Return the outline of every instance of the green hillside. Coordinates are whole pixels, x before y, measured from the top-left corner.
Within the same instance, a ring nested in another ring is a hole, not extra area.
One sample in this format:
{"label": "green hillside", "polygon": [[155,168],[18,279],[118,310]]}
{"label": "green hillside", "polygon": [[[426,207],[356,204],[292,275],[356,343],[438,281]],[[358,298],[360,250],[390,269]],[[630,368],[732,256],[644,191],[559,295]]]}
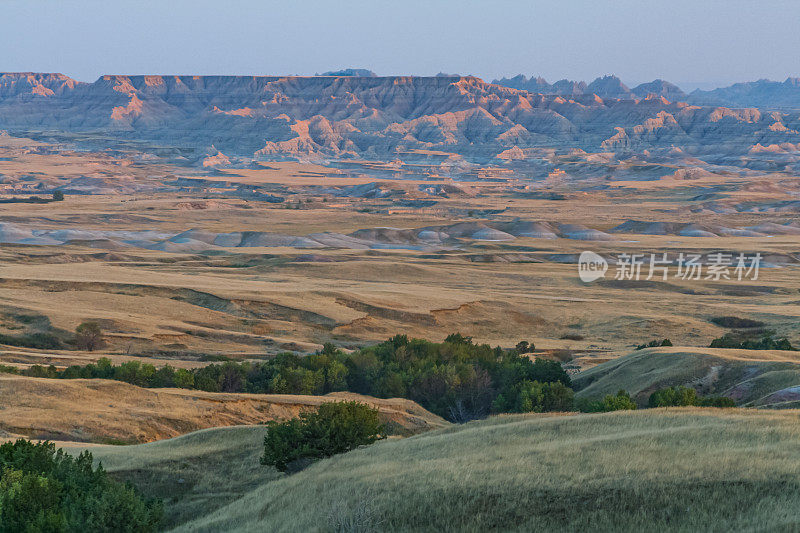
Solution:
{"label": "green hillside", "polygon": [[[213,511],[232,502],[264,484],[282,477],[276,470],[259,466],[259,458],[263,451],[262,443],[265,430],[264,426],[234,426],[201,430],[175,438],[130,446],[94,446],[88,449],[113,477],[134,482],[147,496],[161,498],[165,504],[167,528]],[[68,451],[77,452],[82,448],[75,448]]]}
{"label": "green hillside", "polygon": [[694,387],[701,395],[722,395],[734,399],[738,405],[765,407],[795,407],[800,405],[800,352],[771,350],[752,350],[685,347],[663,347],[639,350],[632,353],[600,364],[573,377],[573,383],[578,391],[577,396],[591,398],[612,394],[621,389],[627,390],[640,405],[646,405],[649,395],[658,388],[681,385]]}
{"label": "green hillside", "polygon": [[[727,531],[733,529],[794,529],[800,526],[800,411],[731,410],[685,408],[565,416],[531,415],[501,416],[407,438],[390,440],[322,461],[295,475],[281,475],[256,463],[263,428],[231,428],[203,431],[167,441],[135,446],[97,448],[95,453],[114,474],[132,478],[164,494],[168,519],[182,531],[368,531],[607,530]],[[188,489],[176,489],[181,478]]]}

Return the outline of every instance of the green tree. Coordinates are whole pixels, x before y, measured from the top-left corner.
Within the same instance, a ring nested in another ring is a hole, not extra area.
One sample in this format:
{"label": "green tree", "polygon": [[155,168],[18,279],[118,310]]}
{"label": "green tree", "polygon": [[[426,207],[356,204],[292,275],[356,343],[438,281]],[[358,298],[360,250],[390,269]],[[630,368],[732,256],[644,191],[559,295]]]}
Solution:
{"label": "green tree", "polygon": [[349,451],[359,446],[371,444],[380,439],[385,438],[385,428],[379,421],[377,410],[366,405],[354,401],[350,402],[328,402],[321,404],[318,410],[302,412],[299,417],[282,422],[267,422],[268,432],[264,441],[265,452],[261,459],[261,464],[274,466],[281,471],[285,471],[304,462],[311,462],[318,459]]}
{"label": "green tree", "polygon": [[726,397],[718,396],[720,397],[709,397],[701,398],[698,405],[703,407],[707,407],[728,408],[735,407],[736,405],[733,399]]}
{"label": "green tree", "polygon": [[574,393],[570,388],[559,382],[541,383],[537,381],[521,381],[497,396],[493,404],[494,412],[516,412],[520,413],[531,412],[562,411],[572,411]]}
{"label": "green tree", "polygon": [[700,397],[694,389],[682,386],[677,386],[660,389],[652,393],[647,404],[651,407],[694,406],[713,407],[734,407],[735,403],[732,399],[725,397]]}
{"label": "green tree", "polygon": [[182,368],[178,368],[175,372],[174,381],[176,387],[181,388],[190,389],[194,387],[194,375],[188,370]]}
{"label": "green tree", "polygon": [[638,408],[627,391],[619,390],[616,395],[607,395],[600,400],[582,400],[576,401],[576,407],[583,412],[606,412],[622,410],[634,410]]}
{"label": "green tree", "polygon": [[74,457],[56,449],[52,442],[35,443],[22,439],[0,445],[0,533],[16,532],[106,531],[147,532],[157,530],[163,514],[163,508],[159,502],[143,500],[133,488],[111,480],[101,467],[94,468],[91,454],[86,452]]}
{"label": "green tree", "polygon": [[7,469],[0,480],[0,531],[11,532],[62,531],[66,530],[66,518],[60,504],[63,487],[57,482],[32,472],[26,473],[19,470]]}
{"label": "green tree", "polygon": [[651,394],[648,403],[650,407],[688,406],[697,405],[698,399],[696,391],[687,387],[679,386],[677,387],[670,387],[658,390]]}

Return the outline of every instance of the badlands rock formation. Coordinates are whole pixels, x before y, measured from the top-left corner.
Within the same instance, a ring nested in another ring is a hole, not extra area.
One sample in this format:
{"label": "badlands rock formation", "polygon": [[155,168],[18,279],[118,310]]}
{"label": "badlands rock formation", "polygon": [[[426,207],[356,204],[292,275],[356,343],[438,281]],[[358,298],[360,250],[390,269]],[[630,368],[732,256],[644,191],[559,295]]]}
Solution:
{"label": "badlands rock formation", "polygon": [[[92,83],[80,83],[60,74],[0,74],[0,128],[15,134],[47,133],[84,133],[184,147],[206,154],[262,159],[356,159],[390,160],[420,151],[438,151],[479,163],[517,160],[535,148],[578,148],[588,151],[669,153],[679,150],[714,162],[737,165],[741,156],[751,157],[753,146],[796,146],[800,141],[798,112],[764,112],[757,110],[691,105],[673,100],[681,95],[679,89],[661,80],[631,89],[611,75],[586,85],[557,82],[559,94],[544,94],[487,83],[475,77],[391,77],[347,76],[292,77],[220,76],[105,76]],[[216,166],[223,156],[206,162]],[[547,82],[534,80],[535,89]]]}
{"label": "badlands rock formation", "polygon": [[589,84],[582,81],[561,80],[550,85],[543,77],[528,77],[520,74],[513,77],[494,80],[495,84],[535,93],[573,96],[580,95],[594,94],[619,98],[644,98],[651,94],[662,96],[672,101],[686,101],[693,105],[740,107],[759,107],[769,109],[800,109],[800,78],[790,77],[782,82],[763,79],[753,82],[737,83],[730,86],[709,90],[696,90],[689,94],[684,93],[679,87],[664,80],[658,79],[629,89],[616,76],[606,76],[595,80]]}

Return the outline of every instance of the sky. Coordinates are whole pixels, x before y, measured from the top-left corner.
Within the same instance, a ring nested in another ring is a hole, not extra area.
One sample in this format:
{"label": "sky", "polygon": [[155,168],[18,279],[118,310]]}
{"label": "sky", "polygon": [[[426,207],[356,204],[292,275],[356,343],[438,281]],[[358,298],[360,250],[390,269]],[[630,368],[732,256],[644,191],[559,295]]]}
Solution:
{"label": "sky", "polygon": [[381,75],[431,75],[441,72],[476,75],[488,80],[520,73],[543,76],[551,82],[564,78],[589,81],[604,74],[615,74],[631,85],[661,77],[686,89],[707,88],[763,78],[779,80],[800,75],[800,0],[483,0],[279,0],[0,0],[0,71],[61,72],[82,81],[93,81],[103,74],[162,74],[307,75],[348,67],[370,69]]}

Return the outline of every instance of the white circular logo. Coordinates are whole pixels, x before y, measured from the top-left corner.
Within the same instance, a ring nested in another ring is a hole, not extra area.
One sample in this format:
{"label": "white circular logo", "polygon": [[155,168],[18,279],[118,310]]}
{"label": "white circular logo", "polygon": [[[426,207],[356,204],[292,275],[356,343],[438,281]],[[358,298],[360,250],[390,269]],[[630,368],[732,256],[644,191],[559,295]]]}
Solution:
{"label": "white circular logo", "polygon": [[578,263],[579,271],[579,276],[582,282],[588,283],[604,277],[608,267],[608,263],[603,257],[596,253],[589,251],[585,251],[580,254]]}

